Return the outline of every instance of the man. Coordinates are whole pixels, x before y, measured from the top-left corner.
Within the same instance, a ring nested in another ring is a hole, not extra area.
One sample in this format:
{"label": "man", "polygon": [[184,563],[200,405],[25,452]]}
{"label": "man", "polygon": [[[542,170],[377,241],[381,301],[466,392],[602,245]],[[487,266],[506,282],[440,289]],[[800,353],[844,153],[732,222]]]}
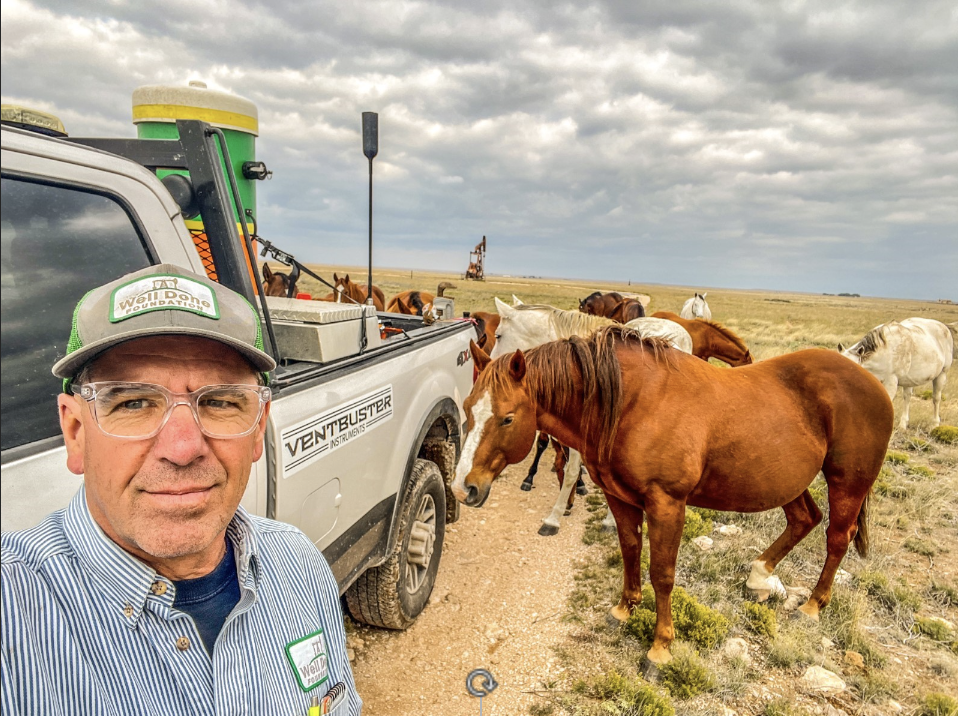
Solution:
{"label": "man", "polygon": [[305,716],[326,695],[335,698],[330,714],[356,716],[361,708],[348,661],[337,584],[319,550],[295,527],[249,515],[240,505],[253,464],[263,452],[270,396],[268,378],[276,363],[263,350],[258,314],[241,296],[206,278],[167,264],[136,272],[88,293],[78,304],[66,355],[52,370],[65,384],[57,403],[70,471],[84,475],[84,484],[68,507],[50,515],[36,528],[2,535],[2,715],[17,714],[196,714]]}

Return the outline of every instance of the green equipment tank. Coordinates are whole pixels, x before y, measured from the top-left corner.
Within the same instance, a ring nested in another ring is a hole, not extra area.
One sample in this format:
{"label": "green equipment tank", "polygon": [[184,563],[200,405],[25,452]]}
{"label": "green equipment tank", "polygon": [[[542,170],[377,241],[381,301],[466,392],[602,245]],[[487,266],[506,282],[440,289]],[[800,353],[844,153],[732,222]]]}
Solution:
{"label": "green equipment tank", "polygon": [[[251,101],[233,94],[209,89],[204,81],[190,81],[188,86],[143,86],[133,92],[132,119],[137,128],[137,137],[143,139],[178,139],[175,122],[179,119],[201,120],[223,130],[244,210],[251,210],[256,217],[256,180],[267,177],[265,166],[255,160],[255,140],[258,134],[258,113],[256,105]],[[201,216],[186,221],[210,278],[216,279]],[[237,222],[243,220],[242,211],[234,205],[234,216]],[[251,236],[254,232],[254,223],[246,218]],[[159,171],[160,178],[168,174],[187,172]],[[250,262],[251,272],[255,263],[255,257]]]}

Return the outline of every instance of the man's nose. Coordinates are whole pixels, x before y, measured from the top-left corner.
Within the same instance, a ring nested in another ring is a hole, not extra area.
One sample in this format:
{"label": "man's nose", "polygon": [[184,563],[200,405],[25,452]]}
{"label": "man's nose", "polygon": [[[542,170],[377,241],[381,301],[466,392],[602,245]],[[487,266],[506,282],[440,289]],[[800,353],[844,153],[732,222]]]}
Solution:
{"label": "man's nose", "polygon": [[180,404],[174,407],[166,423],[157,435],[154,450],[159,458],[165,459],[177,465],[187,465],[207,452],[209,448],[206,440],[189,405]]}

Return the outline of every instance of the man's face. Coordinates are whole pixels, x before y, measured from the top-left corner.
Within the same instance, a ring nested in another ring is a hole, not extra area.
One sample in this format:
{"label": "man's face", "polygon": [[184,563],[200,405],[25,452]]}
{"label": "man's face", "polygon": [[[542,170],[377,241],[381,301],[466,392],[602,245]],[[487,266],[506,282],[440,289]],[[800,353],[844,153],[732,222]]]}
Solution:
{"label": "man's face", "polygon": [[[233,516],[245,490],[252,465],[262,454],[267,410],[252,435],[231,439],[211,439],[201,432],[188,405],[177,406],[158,435],[148,439],[121,439],[104,434],[95,423],[90,404],[76,396],[59,396],[61,425],[67,446],[69,470],[85,477],[86,497],[91,514],[107,535],[130,552],[145,558],[173,559],[203,552],[220,536]],[[219,342],[201,338],[168,336],[135,339],[109,350],[95,361],[89,381],[123,381],[153,383],[183,394],[211,384],[257,384],[254,370],[239,353]]]}

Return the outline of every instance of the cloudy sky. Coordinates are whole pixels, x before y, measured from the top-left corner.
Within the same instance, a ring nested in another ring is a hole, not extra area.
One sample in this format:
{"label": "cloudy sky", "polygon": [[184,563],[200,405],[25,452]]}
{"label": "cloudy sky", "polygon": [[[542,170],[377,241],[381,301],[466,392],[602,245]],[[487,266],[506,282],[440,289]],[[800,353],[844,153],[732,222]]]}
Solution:
{"label": "cloudy sky", "polygon": [[73,135],[132,135],[130,93],[140,85],[202,80],[255,101],[260,111],[259,155],[276,174],[260,188],[260,232],[306,261],[355,265],[365,261],[366,162],[361,152],[360,112],[380,113],[380,154],[376,161],[376,264],[464,271],[472,245],[489,235],[488,272],[722,287],[757,288],[958,300],[958,5],[951,1],[894,0],[822,1],[717,0],[567,3],[527,0],[475,0],[471,3],[177,0],[155,3],[120,0],[2,0],[2,99],[56,112]]}

